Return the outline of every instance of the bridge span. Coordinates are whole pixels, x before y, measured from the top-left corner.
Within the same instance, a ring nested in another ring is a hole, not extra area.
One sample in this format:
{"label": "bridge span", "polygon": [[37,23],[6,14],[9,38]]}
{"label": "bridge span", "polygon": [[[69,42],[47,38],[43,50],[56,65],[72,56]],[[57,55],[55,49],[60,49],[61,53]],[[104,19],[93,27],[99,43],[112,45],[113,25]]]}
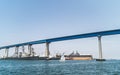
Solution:
{"label": "bridge span", "polygon": [[98,37],[98,41],[99,51],[99,59],[103,59],[102,54],[102,48],[101,37],[104,36],[113,35],[120,34],[120,29],[116,29],[114,30],[110,30],[97,32],[87,33],[74,35],[68,36],[59,37],[55,38],[46,39],[35,41],[28,42],[16,44],[6,46],[0,47],[0,50],[5,49],[5,53],[6,55],[4,56],[8,57],[8,52],[9,48],[15,47],[15,51],[17,55],[18,51],[18,49],[21,45],[24,49],[24,46],[28,45],[26,46],[28,46],[29,54],[30,55],[31,55],[32,45],[38,44],[42,44],[45,43],[46,45],[45,56],[48,57],[49,57],[50,53],[49,48],[49,44],[53,42],[56,42],[69,40],[78,39],[87,38],[94,37]]}

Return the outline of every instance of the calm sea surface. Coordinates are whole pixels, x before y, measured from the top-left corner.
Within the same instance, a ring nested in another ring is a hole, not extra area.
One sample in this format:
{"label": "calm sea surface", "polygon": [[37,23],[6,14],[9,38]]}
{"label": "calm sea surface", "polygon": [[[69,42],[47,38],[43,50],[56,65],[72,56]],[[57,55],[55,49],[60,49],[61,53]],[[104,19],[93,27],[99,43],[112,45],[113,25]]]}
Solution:
{"label": "calm sea surface", "polygon": [[93,61],[68,61],[68,60],[64,62],[60,62],[57,60],[46,61],[36,60],[0,60],[0,75],[120,75],[120,60],[108,60],[103,62]]}

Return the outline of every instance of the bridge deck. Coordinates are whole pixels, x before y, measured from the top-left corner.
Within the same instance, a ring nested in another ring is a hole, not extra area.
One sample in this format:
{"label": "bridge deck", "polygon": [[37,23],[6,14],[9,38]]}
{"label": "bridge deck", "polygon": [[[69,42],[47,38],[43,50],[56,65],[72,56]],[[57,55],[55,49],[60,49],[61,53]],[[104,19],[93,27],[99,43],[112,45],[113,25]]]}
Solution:
{"label": "bridge deck", "polygon": [[54,38],[46,39],[35,41],[28,42],[17,44],[11,45],[0,47],[0,49],[9,48],[19,46],[28,45],[32,44],[31,45],[37,44],[41,44],[45,43],[49,42],[47,43],[52,42],[63,41],[68,40],[79,39],[84,38],[95,37],[100,36],[104,36],[113,35],[120,34],[120,29],[117,29],[115,30],[102,31],[98,32],[88,33],[75,35],[67,36]]}

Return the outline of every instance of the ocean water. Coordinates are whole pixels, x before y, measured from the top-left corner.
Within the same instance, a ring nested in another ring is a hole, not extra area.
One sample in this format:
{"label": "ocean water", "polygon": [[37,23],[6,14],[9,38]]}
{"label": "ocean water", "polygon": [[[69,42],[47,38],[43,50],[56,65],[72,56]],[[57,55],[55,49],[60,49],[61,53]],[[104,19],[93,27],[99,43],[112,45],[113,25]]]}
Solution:
{"label": "ocean water", "polygon": [[64,62],[61,62],[57,60],[52,60],[48,61],[42,60],[0,60],[0,75],[120,75],[120,60],[109,60],[101,62],[95,61],[94,60],[90,61],[72,61],[68,60]]}

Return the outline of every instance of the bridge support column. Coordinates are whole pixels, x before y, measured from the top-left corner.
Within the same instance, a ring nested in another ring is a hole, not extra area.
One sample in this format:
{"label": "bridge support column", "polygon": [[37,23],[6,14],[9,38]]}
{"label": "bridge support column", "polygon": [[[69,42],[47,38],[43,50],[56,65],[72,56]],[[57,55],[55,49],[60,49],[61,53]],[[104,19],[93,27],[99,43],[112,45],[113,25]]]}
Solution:
{"label": "bridge support column", "polygon": [[101,40],[101,36],[98,36],[98,40],[99,52],[99,59],[102,59],[102,45]]}
{"label": "bridge support column", "polygon": [[9,57],[8,56],[9,51],[8,53],[9,49],[10,48],[6,48],[5,51],[5,58]]}
{"label": "bridge support column", "polygon": [[19,47],[15,47],[15,57],[19,57],[18,56]]}
{"label": "bridge support column", "polygon": [[102,52],[102,45],[101,40],[101,36],[98,36],[98,41],[99,53],[99,59],[95,59],[98,61],[105,61],[105,59],[103,59]]}
{"label": "bridge support column", "polygon": [[28,55],[31,56],[32,50],[32,45],[30,45],[32,44],[28,45]]}
{"label": "bridge support column", "polygon": [[49,57],[50,53],[49,48],[49,44],[51,43],[46,43],[45,55],[47,57]]}
{"label": "bridge support column", "polygon": [[22,48],[22,52],[25,53],[25,49],[23,45]]}

